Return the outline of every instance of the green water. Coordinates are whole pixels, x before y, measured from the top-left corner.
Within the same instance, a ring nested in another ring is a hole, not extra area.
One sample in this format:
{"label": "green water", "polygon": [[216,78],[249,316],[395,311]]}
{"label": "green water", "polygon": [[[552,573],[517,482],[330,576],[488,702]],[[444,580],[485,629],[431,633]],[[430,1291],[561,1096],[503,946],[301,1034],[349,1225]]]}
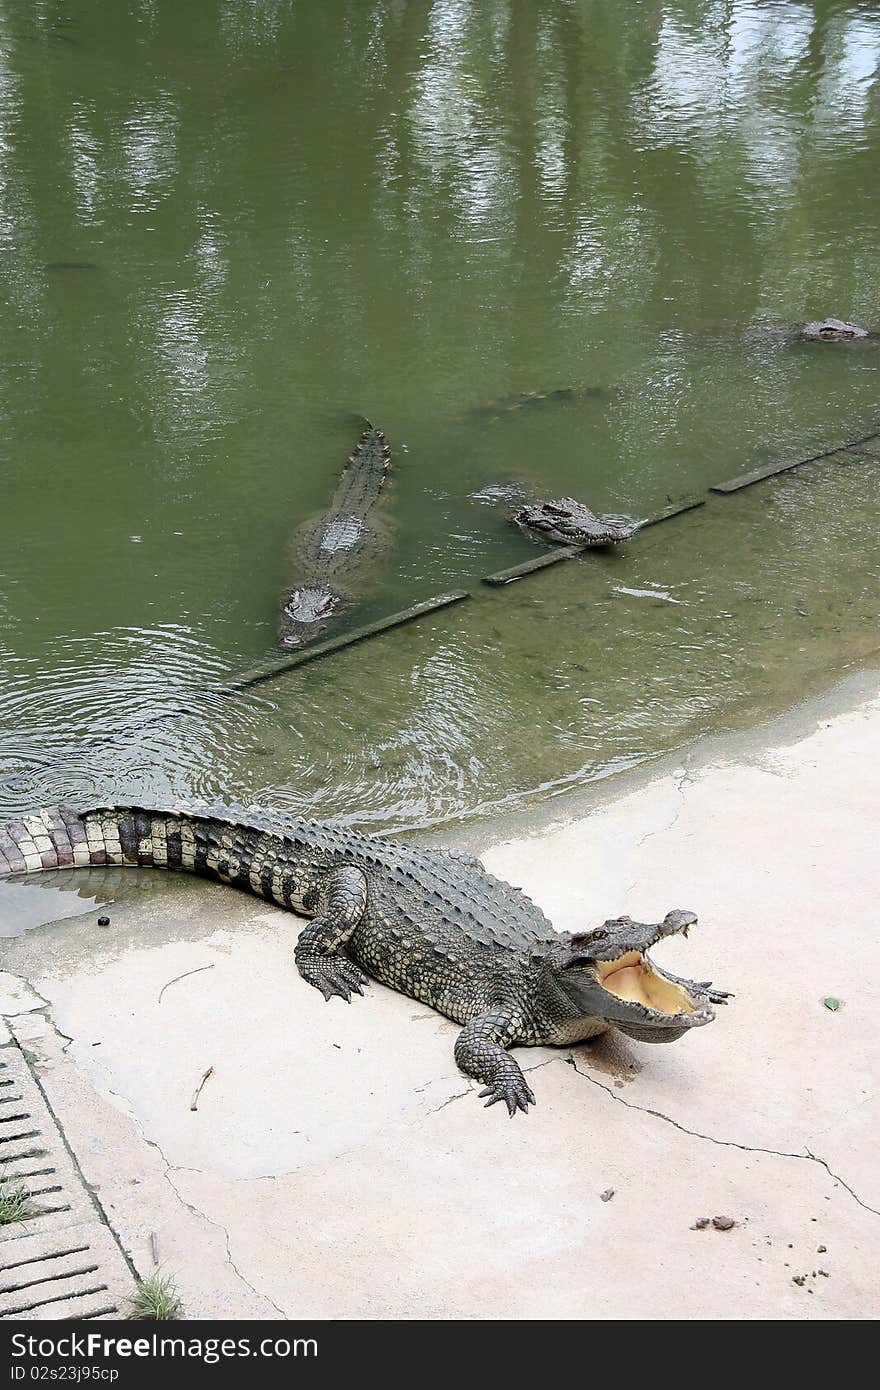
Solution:
{"label": "green water", "polygon": [[[832,313],[880,330],[880,17],[874,4],[583,0],[333,0],[121,5],[0,1],[0,811],[65,799],[204,797],[265,802],[379,828],[432,824],[611,774],[696,734],[776,709],[876,650],[879,592],[880,459],[811,466],[652,530],[620,552],[559,566],[501,592],[479,587],[479,576],[539,552],[509,524],[510,498],[573,493],[594,507],[637,516],[786,451],[817,447],[880,430],[880,349],[798,343],[785,326]],[[230,701],[192,693],[272,655],[292,530],[330,498],[361,413],[385,429],[394,452],[394,550],[349,621],[354,625],[452,587],[476,588],[474,600]],[[507,395],[573,387],[574,399],[510,411],[478,408]]]}

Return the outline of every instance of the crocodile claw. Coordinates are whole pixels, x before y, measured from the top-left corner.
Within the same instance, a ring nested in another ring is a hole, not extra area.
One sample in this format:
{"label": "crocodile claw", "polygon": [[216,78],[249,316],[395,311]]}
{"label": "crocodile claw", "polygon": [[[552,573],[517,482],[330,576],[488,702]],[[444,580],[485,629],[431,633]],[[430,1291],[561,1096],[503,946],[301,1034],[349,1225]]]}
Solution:
{"label": "crocodile claw", "polygon": [[718,1004],[726,1004],[729,998],[735,997],[735,993],[714,989],[713,990],[711,981],[704,981],[699,983],[697,987],[708,996],[710,1002]]}
{"label": "crocodile claw", "polygon": [[529,1104],[535,1105],[535,1096],[520,1073],[516,1076],[505,1074],[479,1092],[479,1098],[488,1097],[485,1109],[503,1100],[507,1105],[511,1118],[519,1108],[527,1114]]}
{"label": "crocodile claw", "polygon": [[353,962],[344,956],[337,954],[299,963],[300,972],[307,981],[320,991],[327,1002],[335,995],[350,1003],[352,993],[363,995],[362,986],[368,982],[367,978]]}

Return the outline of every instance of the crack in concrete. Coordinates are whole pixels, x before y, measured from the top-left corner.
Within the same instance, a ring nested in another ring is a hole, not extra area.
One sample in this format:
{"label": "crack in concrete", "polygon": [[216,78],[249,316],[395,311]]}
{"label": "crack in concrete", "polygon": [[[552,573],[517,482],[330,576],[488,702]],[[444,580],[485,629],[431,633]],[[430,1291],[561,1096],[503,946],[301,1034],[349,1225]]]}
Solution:
{"label": "crack in concrete", "polygon": [[[144,1142],[158,1153],[164,1165],[164,1170],[162,1175],[179,1201],[194,1215],[220,1231],[224,1238],[227,1263],[237,1277],[255,1296],[268,1302],[284,1320],[289,1320],[288,1315],[266,1294],[255,1288],[239,1269],[232,1257],[229,1231],[221,1222],[217,1221],[195,1206],[182,1196],[171,1176],[173,1172],[191,1172],[200,1176],[205,1176],[204,1171],[184,1165],[172,1165],[159,1142],[145,1134],[140,1123],[134,1116],[130,1116],[134,1125]],[[108,1092],[128,1106],[128,1102],[112,1090]]]}
{"label": "crack in concrete", "polygon": [[677,789],[679,794],[683,796],[683,788],[686,786],[697,786],[699,779],[693,766],[686,762],[672,774],[674,778],[678,777]]}
{"label": "crack in concrete", "polygon": [[43,996],[26,976],[9,971],[5,973],[15,980],[33,995],[40,1003],[31,1007],[21,1009],[13,1014],[6,1014],[2,1016],[10,1027],[10,1031],[14,1031],[11,1026],[16,1019],[23,1018],[33,1014],[40,1014],[55,1034],[65,1042],[61,1052],[66,1054],[68,1048],[72,1043],[74,1039],[61,1031],[51,1014],[53,1007],[52,1003]]}
{"label": "crack in concrete", "polygon": [[[681,815],[683,807],[679,806],[675,811],[671,819],[667,822],[648,831],[636,841],[633,847],[634,851],[642,848],[649,839],[672,830],[676,824]],[[676,789],[683,798],[683,795],[676,785]]]}
{"label": "crack in concrete", "polygon": [[[165,1166],[163,1176],[180,1202],[195,1215],[221,1231],[224,1237],[227,1263],[243,1284],[258,1297],[264,1298],[287,1321],[287,1316],[272,1299],[255,1288],[240,1271],[231,1256],[229,1231],[220,1223],[215,1221],[183,1198],[170,1176],[173,1169],[161,1146],[145,1134],[126,1098],[108,1086],[105,1092],[121,1104],[122,1109],[134,1126],[145,1143],[156,1150]],[[123,1246],[120,1238],[110,1222],[102,1206],[98,1203],[106,1224],[112,1232],[130,1268],[139,1277],[136,1267]],[[67,1039],[61,1051],[66,1056],[68,1046],[74,1041],[58,1030],[53,1020],[46,1018],[59,1037]],[[59,1129],[66,1147],[79,1171],[79,1166],[74,1153],[59,1122]],[[97,1203],[94,1191],[81,1174],[90,1194]],[[52,1005],[47,1005],[45,1009],[31,1010],[45,1014]],[[201,1170],[180,1168],[180,1171],[200,1172]]]}
{"label": "crack in concrete", "polygon": [[[64,1042],[61,1049],[62,1055],[66,1055],[68,1049],[74,1041],[73,1037],[65,1034],[56,1023],[51,1013],[53,1005],[47,1003],[42,1007],[37,1007],[15,1015],[5,1015],[6,1020],[11,1024],[17,1019],[27,1017],[36,1014],[42,1017],[56,1036]],[[26,1039],[23,1045],[37,1041],[39,1039]]]}
{"label": "crack in concrete", "polygon": [[772,1156],[812,1162],[824,1168],[827,1174],[844,1188],[858,1205],[873,1214],[880,1216],[880,1210],[865,1202],[846,1181],[830,1167],[828,1161],[814,1154],[804,1145],[805,1153],[779,1150],[768,1147],[746,1144],[731,1140],[723,1139],[691,1129],[669,1116],[658,1110],[629,1101],[579,1067],[574,1056],[570,1055],[564,1059],[579,1075],[604,1092],[612,1099],[628,1108],[634,1109],[663,1121],[683,1133],[718,1146],[735,1148],[745,1152],[762,1153]]}
{"label": "crack in concrete", "polygon": [[[255,1288],[239,1269],[232,1257],[229,1232],[227,1228],[187,1201],[180,1192],[170,1176],[173,1171],[189,1171],[201,1174],[200,1170],[171,1165],[160,1144],[145,1134],[127,1098],[105,1085],[105,1093],[120,1103],[122,1109],[139,1133],[143,1141],[158,1152],[164,1165],[163,1176],[180,1202],[195,1215],[222,1232],[224,1238],[227,1263],[241,1282],[257,1297],[263,1299],[272,1306],[282,1319],[289,1320],[287,1314],[266,1294]],[[56,1036],[64,1040],[61,1053],[67,1058],[67,1050],[75,1040],[63,1033],[51,1016],[52,1004],[43,997],[24,976],[14,976],[24,983],[37,999],[41,1000],[41,1005],[28,1010],[22,1010],[19,1014],[6,1016],[10,1021],[36,1013],[42,1015]],[[66,1139],[63,1129],[59,1123],[59,1132],[79,1171],[79,1166],[76,1157]],[[114,1235],[130,1268],[135,1268],[114,1230]],[[13,1036],[13,1042],[20,1050],[24,1050],[22,1043]],[[90,1185],[85,1183],[89,1193],[96,1199]],[[100,1206],[106,1224],[113,1229]]]}
{"label": "crack in concrete", "polygon": [[437,1114],[455,1101],[466,1097],[472,1095],[472,1088],[468,1086],[468,1089],[462,1092],[454,1094],[439,1105],[428,1111],[416,1120],[408,1122],[408,1128],[431,1115]]}
{"label": "crack in concrete", "polygon": [[[682,801],[668,822],[649,830],[636,841],[633,847],[633,853],[641,849],[649,839],[672,830],[682,815],[685,805],[685,799],[684,786],[689,785],[695,785],[696,781],[689,769],[685,768],[674,771],[670,775],[675,791]],[[638,877],[629,884],[626,893],[632,892],[638,884]]]}
{"label": "crack in concrete", "polygon": [[270,1304],[283,1320],[289,1320],[288,1314],[267,1294],[256,1288],[244,1275],[232,1258],[230,1234],[226,1227],[184,1198],[173,1180],[172,1175],[173,1171],[188,1171],[197,1173],[201,1171],[182,1167],[178,1170],[169,1164],[160,1146],[153,1141],[147,1140],[157,1149],[166,1165],[164,1177],[180,1202],[192,1213],[220,1231],[224,1237],[226,1256],[226,1262],[238,1278],[255,1296],[264,1300]]}
{"label": "crack in concrete", "polygon": [[32,1012],[41,1012],[46,1008],[51,1007],[50,1003],[39,993],[25,976],[19,975],[12,975],[12,978],[22,984],[40,1002],[28,1008],[22,1008],[17,1010],[13,1013],[4,1014],[4,1017],[9,1018],[19,1017]]}
{"label": "crack in concrete", "polygon": [[164,1165],[163,1176],[178,1200],[194,1215],[221,1232],[224,1238],[226,1257],[226,1262],[240,1281],[257,1297],[263,1299],[272,1306],[282,1319],[289,1320],[287,1313],[277,1305],[271,1297],[256,1288],[243,1274],[232,1258],[230,1236],[228,1229],[221,1223],[183,1197],[172,1177],[173,1172],[190,1172],[200,1176],[205,1176],[204,1171],[184,1165],[172,1165],[159,1142],[145,1134],[136,1120],[135,1125],[145,1143],[156,1150]]}
{"label": "crack in concrete", "polygon": [[553,1056],[542,1061],[533,1063],[530,1067],[520,1063],[522,1072],[529,1072],[542,1069],[560,1060],[558,1056]]}

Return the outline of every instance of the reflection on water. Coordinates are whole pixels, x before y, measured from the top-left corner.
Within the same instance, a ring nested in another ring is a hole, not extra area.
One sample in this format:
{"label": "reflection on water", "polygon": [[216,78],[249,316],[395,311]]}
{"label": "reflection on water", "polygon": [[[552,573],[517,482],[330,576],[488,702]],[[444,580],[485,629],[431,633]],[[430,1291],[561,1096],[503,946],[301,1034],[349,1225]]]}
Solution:
{"label": "reflection on water", "polygon": [[799,343],[791,325],[833,313],[879,329],[880,18],[871,4],[701,0],[622,6],[613,1],[331,0],[325,4],[79,6],[60,17],[37,1],[0,0],[0,436],[5,483],[0,525],[0,811],[61,798],[202,796],[257,799],[379,827],[431,823],[625,768],[689,734],[776,706],[876,645],[878,460],[805,470],[658,527],[617,554],[564,565],[230,700],[215,694],[223,676],[272,652],[290,534],[329,497],[364,413],[387,432],[394,454],[395,554],[353,622],[368,620],[537,553],[508,523],[511,507],[533,496],[578,495],[598,512],[639,516],[787,450],[807,451],[879,429],[880,350]]}
{"label": "reflection on water", "polygon": [[54,873],[19,881],[4,880],[0,894],[0,939],[18,936],[37,927],[69,918],[89,915],[108,901],[108,896],[99,894],[90,884],[91,870],[73,875]]}

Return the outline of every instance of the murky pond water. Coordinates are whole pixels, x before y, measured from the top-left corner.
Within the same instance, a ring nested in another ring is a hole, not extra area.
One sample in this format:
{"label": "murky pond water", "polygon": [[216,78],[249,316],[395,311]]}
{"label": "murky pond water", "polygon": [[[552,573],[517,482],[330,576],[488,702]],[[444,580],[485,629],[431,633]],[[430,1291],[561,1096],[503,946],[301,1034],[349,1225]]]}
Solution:
{"label": "murky pond water", "polygon": [[[880,458],[810,466],[662,525],[613,555],[592,555],[499,591],[479,587],[479,576],[538,553],[509,523],[510,497],[573,493],[597,508],[638,516],[786,451],[806,450],[880,430],[880,349],[800,343],[787,328],[831,312],[880,330],[880,17],[874,4],[591,0],[338,0],[185,6],[154,0],[123,6],[0,0],[0,434],[4,488],[0,527],[0,812],[63,799],[196,796],[265,801],[378,828],[430,824],[613,773],[692,735],[777,708],[878,647]],[[272,654],[291,532],[330,498],[361,414],[384,428],[394,452],[394,546],[350,623],[357,624],[452,587],[475,588],[473,600],[233,699],[198,693]],[[554,401],[504,400],[571,388]]]}

